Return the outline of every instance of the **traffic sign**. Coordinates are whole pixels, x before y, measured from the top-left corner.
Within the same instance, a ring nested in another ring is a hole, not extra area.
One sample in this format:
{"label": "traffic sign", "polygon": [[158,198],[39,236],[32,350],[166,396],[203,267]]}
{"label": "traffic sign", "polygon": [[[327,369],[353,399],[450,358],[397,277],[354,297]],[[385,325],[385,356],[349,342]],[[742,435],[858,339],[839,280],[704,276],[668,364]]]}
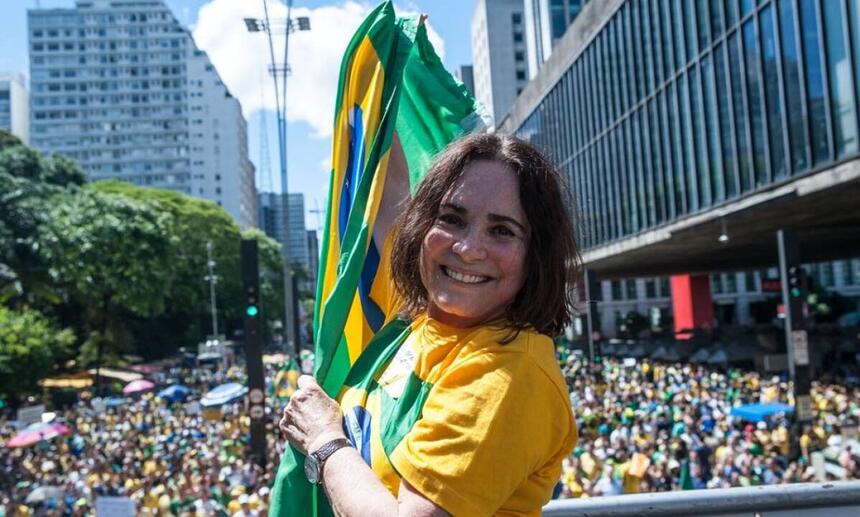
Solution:
{"label": "traffic sign", "polygon": [[810,395],[800,395],[796,397],[795,407],[797,420],[802,422],[811,421],[813,418],[812,404]]}
{"label": "traffic sign", "polygon": [[264,418],[264,410],[263,406],[259,405],[251,405],[249,412],[251,418],[257,420]]}
{"label": "traffic sign", "polygon": [[798,366],[804,366],[809,365],[808,334],[806,330],[795,330],[791,332],[791,343],[793,354],[794,363]]}

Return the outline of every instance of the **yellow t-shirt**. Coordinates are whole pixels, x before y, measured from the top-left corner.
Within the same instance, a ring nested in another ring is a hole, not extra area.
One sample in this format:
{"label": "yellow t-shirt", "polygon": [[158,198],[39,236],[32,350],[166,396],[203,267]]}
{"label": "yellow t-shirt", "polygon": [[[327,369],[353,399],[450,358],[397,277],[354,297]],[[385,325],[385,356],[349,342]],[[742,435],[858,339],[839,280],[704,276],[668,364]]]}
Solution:
{"label": "yellow t-shirt", "polygon": [[[371,468],[396,497],[402,477],[424,496],[455,516],[506,515],[538,515],[560,477],[562,459],[573,449],[577,435],[564,381],[556,360],[552,340],[534,332],[522,331],[511,343],[499,344],[509,331],[486,327],[459,329],[446,326],[424,316],[412,323],[412,332],[377,381],[387,395],[396,399],[404,391],[405,379],[413,373],[432,385],[423,406],[421,415],[386,462],[380,439],[379,422],[375,420],[362,427],[362,433],[369,433]],[[339,398],[345,413],[353,412],[357,406],[376,405],[379,397],[368,399],[363,390],[348,387]],[[379,415],[378,407],[367,407],[371,413]]]}

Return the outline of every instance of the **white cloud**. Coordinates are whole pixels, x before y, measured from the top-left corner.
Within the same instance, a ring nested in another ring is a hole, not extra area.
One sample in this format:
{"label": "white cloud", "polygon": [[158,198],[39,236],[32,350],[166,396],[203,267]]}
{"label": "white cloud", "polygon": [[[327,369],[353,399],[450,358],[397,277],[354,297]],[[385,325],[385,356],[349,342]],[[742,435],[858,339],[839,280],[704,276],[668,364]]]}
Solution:
{"label": "white cloud", "polygon": [[[291,33],[289,44],[290,65],[293,73],[288,80],[287,115],[289,122],[306,121],[313,129],[317,138],[331,136],[334,105],[337,92],[338,74],[343,53],[351,37],[372,6],[348,0],[338,4],[316,8],[293,7],[292,17],[309,16],[312,31]],[[267,71],[270,64],[270,53],[265,33],[248,33],[242,18],[264,18],[262,2],[226,0],[212,0],[200,8],[193,34],[198,47],[206,51],[227,86],[242,104],[246,117],[258,109],[276,110],[274,87]],[[285,20],[287,8],[280,2],[272,1],[268,3],[270,20]],[[428,35],[440,56],[444,58],[444,42],[428,22]],[[275,36],[274,41],[276,61],[280,62],[283,55],[284,38]],[[397,10],[398,15],[409,14],[412,9]]]}

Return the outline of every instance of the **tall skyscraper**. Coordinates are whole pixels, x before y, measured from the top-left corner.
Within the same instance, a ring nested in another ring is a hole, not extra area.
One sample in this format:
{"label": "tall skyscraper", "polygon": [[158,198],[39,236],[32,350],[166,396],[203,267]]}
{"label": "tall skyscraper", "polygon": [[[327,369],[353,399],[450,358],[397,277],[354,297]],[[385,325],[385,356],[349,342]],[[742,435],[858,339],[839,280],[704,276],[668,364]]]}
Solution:
{"label": "tall skyscraper", "polygon": [[304,196],[300,193],[289,193],[287,199],[288,218],[287,223],[288,227],[287,232],[289,255],[291,263],[308,266],[308,247],[305,220]]}
{"label": "tall skyscraper", "polygon": [[25,86],[24,78],[19,74],[0,74],[0,128],[8,131],[20,138],[25,144],[29,144],[29,96]]}
{"label": "tall skyscraper", "polygon": [[225,208],[242,227],[255,226],[257,213],[253,166],[248,158],[245,121],[239,103],[226,88],[205,53],[197,48],[189,31],[179,23],[162,0],[77,0],[74,8],[34,10],[28,12],[32,100],[31,143],[45,153],[61,153],[77,161],[93,180],[115,178],[146,186],[165,188],[212,200]]}
{"label": "tall skyscraper", "polygon": [[315,282],[318,274],[319,266],[319,244],[317,234],[315,230],[307,230],[308,261],[308,266],[309,276],[312,281]]}
{"label": "tall skyscraper", "polygon": [[525,33],[527,49],[529,78],[534,78],[542,65],[549,57],[557,43],[564,34],[569,26],[589,0],[524,0],[524,13]]}
{"label": "tall skyscraper", "polygon": [[477,99],[482,102],[493,115],[494,125],[498,126],[514,101],[528,81],[527,50],[525,40],[525,28],[523,14],[523,0],[477,0],[471,26],[471,32],[474,78],[474,90]]}
{"label": "tall skyscraper", "polygon": [[268,236],[283,244],[285,240],[286,217],[284,210],[283,197],[280,193],[268,192],[260,192],[257,196],[258,218],[259,228]]}
{"label": "tall skyscraper", "polygon": [[470,92],[474,95],[475,91],[474,82],[474,73],[472,65],[461,65],[459,68],[455,69],[454,74],[457,79],[465,85]]}
{"label": "tall skyscraper", "polygon": [[304,210],[304,199],[302,193],[288,193],[285,212],[284,195],[280,193],[259,193],[258,198],[258,216],[260,228],[268,235],[282,244],[286,241],[289,260],[291,264],[309,265],[307,235],[306,237]]}

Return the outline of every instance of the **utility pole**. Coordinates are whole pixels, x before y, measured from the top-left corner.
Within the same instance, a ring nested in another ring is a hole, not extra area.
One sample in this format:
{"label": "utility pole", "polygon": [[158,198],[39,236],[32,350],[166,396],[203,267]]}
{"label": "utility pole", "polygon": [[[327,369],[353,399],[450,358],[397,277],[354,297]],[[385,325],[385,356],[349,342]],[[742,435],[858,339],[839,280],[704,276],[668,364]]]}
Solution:
{"label": "utility pole", "polygon": [[[262,0],[265,19],[244,18],[248,32],[263,32],[267,35],[270,60],[269,71],[273,78],[275,96],[279,143],[280,180],[286,226],[282,248],[284,274],[285,304],[285,329],[284,336],[288,347],[293,340],[293,353],[298,356],[299,343],[297,337],[295,317],[295,296],[293,290],[294,281],[292,267],[289,256],[289,225],[287,159],[287,120],[286,116],[287,86],[287,78],[291,72],[288,59],[289,43],[290,34],[294,31],[310,31],[310,20],[306,17],[292,18],[292,0],[286,0],[287,16],[285,21],[270,19],[267,0]],[[276,58],[272,35],[273,31],[283,30],[285,38],[283,50],[283,61],[279,63]]]}
{"label": "utility pole", "polygon": [[810,357],[807,331],[804,311],[806,292],[805,272],[801,264],[799,241],[794,233],[786,230],[778,230],[777,235],[780,274],[782,282],[782,295],[785,314],[785,330],[786,350],[789,374],[793,384],[794,400],[795,408],[791,433],[791,457],[795,458],[799,456],[799,439],[802,432],[802,426],[812,421],[813,415],[810,392],[811,384]]}
{"label": "utility pole", "polygon": [[212,335],[213,339],[218,339],[218,331],[217,312],[215,286],[217,282],[217,278],[214,274],[214,267],[216,264],[212,257],[212,250],[213,246],[211,241],[207,241],[206,247],[207,251],[207,259],[208,275],[204,278],[209,282],[210,294],[210,304],[212,324]]}
{"label": "utility pole", "polygon": [[260,307],[261,298],[259,276],[258,242],[254,239],[241,240],[241,264],[245,297],[244,324],[245,355],[249,390],[249,402],[248,411],[251,421],[251,455],[262,468],[266,467],[265,411],[265,386],[262,356],[261,314]]}
{"label": "utility pole", "polygon": [[[589,351],[589,365],[597,383],[602,383],[602,355],[599,349],[600,344],[595,342],[595,336],[597,332],[599,320],[598,303],[602,298],[600,286],[594,271],[589,269],[585,269],[583,275],[584,293],[587,304],[586,314],[587,340]],[[601,363],[595,362],[597,357],[601,357]]]}

